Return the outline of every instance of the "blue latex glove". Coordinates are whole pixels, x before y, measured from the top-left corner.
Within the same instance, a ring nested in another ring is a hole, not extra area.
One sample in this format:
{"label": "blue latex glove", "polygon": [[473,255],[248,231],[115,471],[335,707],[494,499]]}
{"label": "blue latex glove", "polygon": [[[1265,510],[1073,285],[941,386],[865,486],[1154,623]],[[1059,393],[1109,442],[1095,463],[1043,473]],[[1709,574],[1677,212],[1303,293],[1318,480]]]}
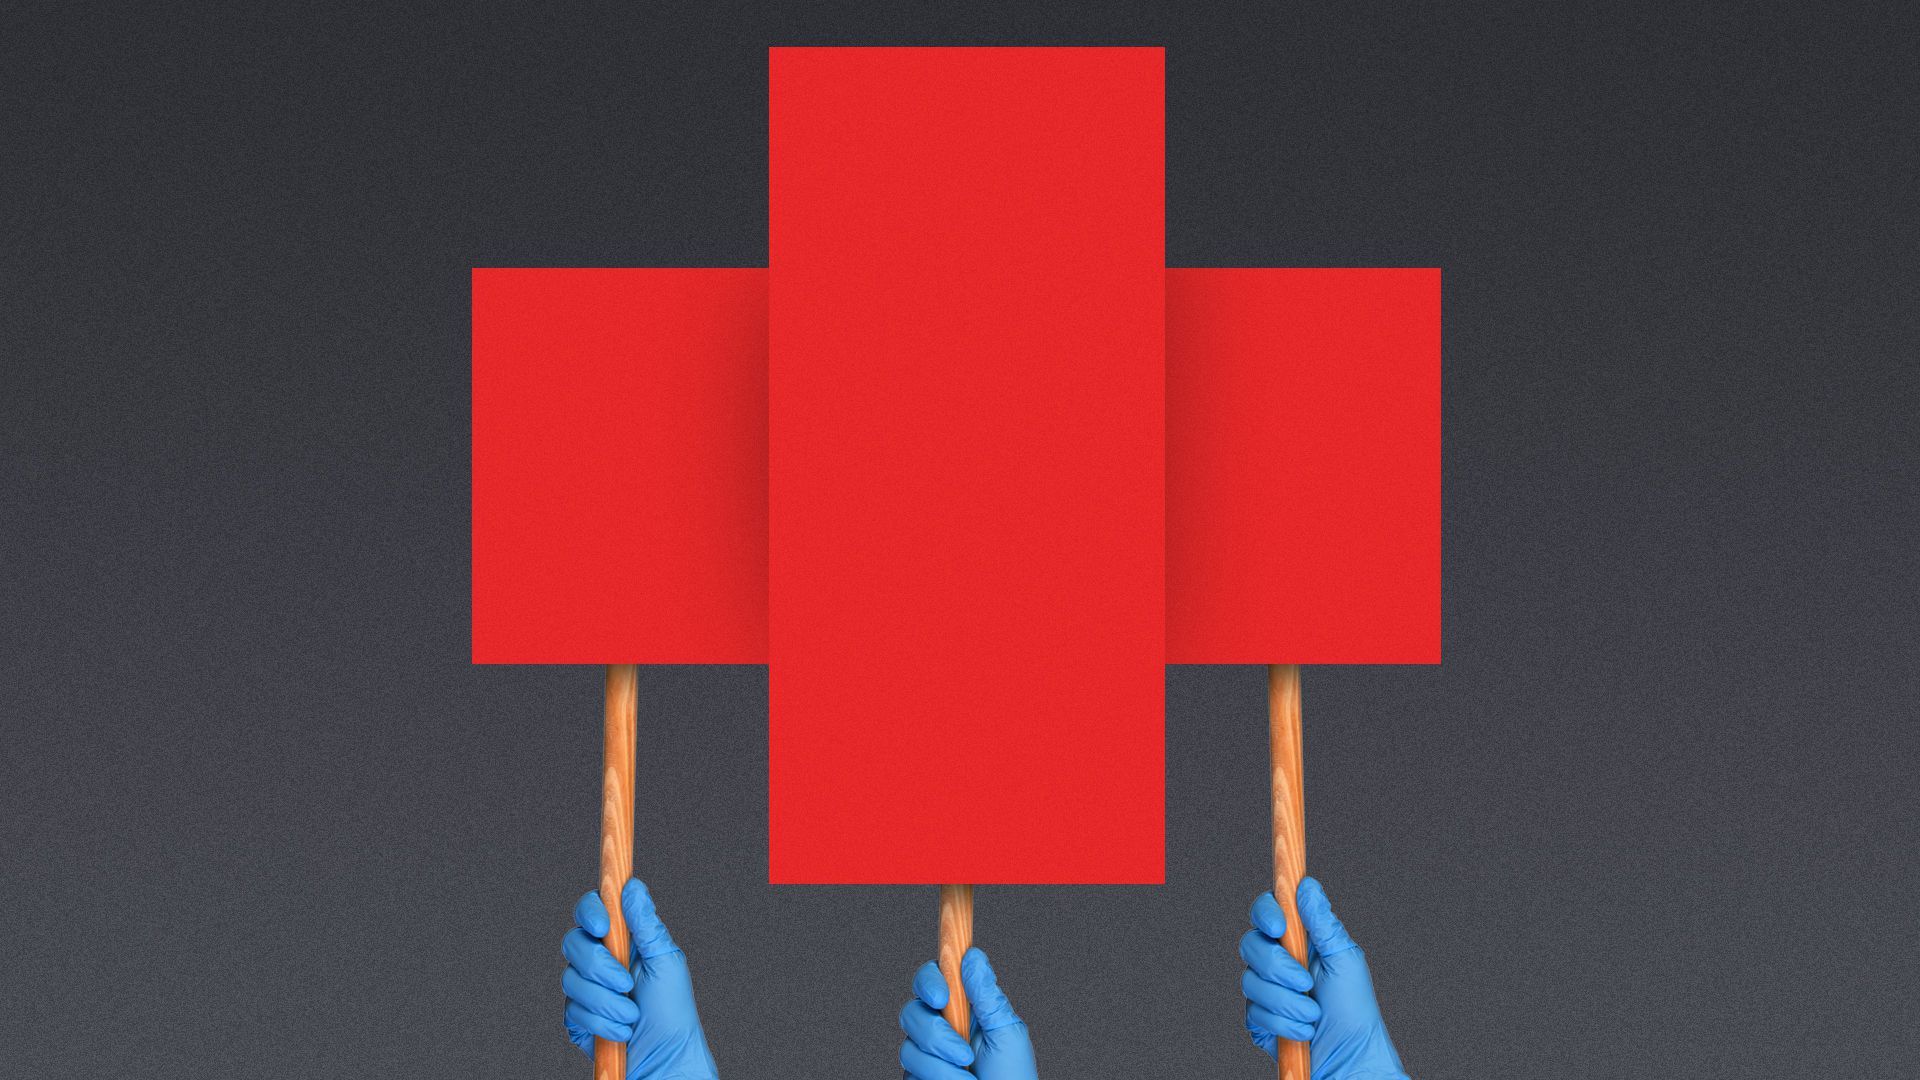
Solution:
{"label": "blue latex glove", "polygon": [[607,911],[596,890],[585,894],[574,909],[576,927],[564,937],[562,951],[568,962],[562,981],[566,997],[565,1024],[569,1039],[592,1058],[595,1037],[628,1043],[626,1080],[717,1080],[717,1068],[706,1042],[695,1005],[686,958],[660,920],[644,883],[630,879],[622,889],[621,904],[631,941],[630,965],[617,962],[601,940],[610,929]]}
{"label": "blue latex glove", "polygon": [[971,1040],[963,1039],[939,1012],[949,1003],[949,989],[935,962],[928,962],[919,969],[913,980],[914,998],[906,1003],[898,1019],[907,1038],[901,1046],[899,1059],[908,1080],[1038,1080],[1030,1033],[997,984],[997,978],[984,951],[969,949],[962,960],[961,979],[971,1007]]}
{"label": "blue latex glove", "polygon": [[1379,1009],[1365,956],[1333,912],[1321,884],[1308,877],[1298,887],[1296,900],[1309,942],[1309,963],[1304,969],[1279,943],[1286,926],[1285,914],[1271,892],[1261,894],[1252,905],[1252,927],[1241,939],[1239,952],[1248,967],[1242,977],[1246,1027],[1254,1043],[1271,1057],[1276,1055],[1276,1037],[1311,1042],[1311,1080],[1410,1080],[1390,1040]]}

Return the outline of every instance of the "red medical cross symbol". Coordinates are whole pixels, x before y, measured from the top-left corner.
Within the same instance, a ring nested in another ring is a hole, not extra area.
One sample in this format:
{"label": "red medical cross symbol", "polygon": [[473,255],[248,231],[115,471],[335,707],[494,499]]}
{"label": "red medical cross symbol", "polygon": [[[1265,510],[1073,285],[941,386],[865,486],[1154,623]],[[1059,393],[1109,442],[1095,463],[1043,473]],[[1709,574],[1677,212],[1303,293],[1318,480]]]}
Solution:
{"label": "red medical cross symbol", "polygon": [[770,66],[770,255],[767,269],[483,270],[474,271],[474,660],[486,663],[768,663],[770,686],[770,879],[779,882],[1158,882],[1163,878],[1163,666],[1168,663],[1430,663],[1439,660],[1439,271],[1419,269],[1165,269],[1162,68],[1160,49],[774,49]]}

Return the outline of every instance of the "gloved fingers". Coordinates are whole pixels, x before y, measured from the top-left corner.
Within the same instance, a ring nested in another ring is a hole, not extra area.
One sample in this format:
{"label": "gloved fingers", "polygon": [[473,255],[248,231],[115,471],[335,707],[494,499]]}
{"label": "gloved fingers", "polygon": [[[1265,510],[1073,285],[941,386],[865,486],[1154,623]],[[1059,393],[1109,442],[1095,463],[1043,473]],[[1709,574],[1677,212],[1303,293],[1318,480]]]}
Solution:
{"label": "gloved fingers", "polygon": [[1246,1010],[1245,1026],[1252,1042],[1270,1057],[1277,1059],[1277,1036],[1272,1032],[1257,1024],[1252,1016],[1252,1008],[1250,1003]]}
{"label": "gloved fingers", "polygon": [[659,918],[649,891],[644,883],[636,879],[629,879],[622,891],[621,902],[635,957],[646,959],[669,953],[678,948],[664,924]]}
{"label": "gloved fingers", "polygon": [[1254,928],[1266,936],[1277,941],[1284,935],[1287,921],[1284,911],[1278,903],[1272,892],[1268,891],[1259,895],[1251,905],[1250,920]]}
{"label": "gloved fingers", "polygon": [[565,1018],[563,1013],[563,1022],[569,1041],[589,1057],[593,1057],[594,1036],[590,1033],[576,1025],[570,1018]]}
{"label": "gloved fingers", "polygon": [[[634,1028],[632,1023],[620,1023],[584,1008],[577,1002],[570,1002],[566,1008],[565,1019],[570,1029],[578,1029],[595,1038],[602,1038],[621,1043],[631,1040]],[[591,1042],[581,1046],[591,1058],[592,1052]]]}
{"label": "gloved fingers", "polygon": [[1250,970],[1264,980],[1292,990],[1305,992],[1313,987],[1312,974],[1287,952],[1282,944],[1269,938],[1261,930],[1251,929],[1244,934],[1240,942],[1239,954]]}
{"label": "gloved fingers", "polygon": [[950,991],[945,978],[935,962],[929,961],[916,971],[913,982],[913,990],[917,999],[936,1010],[944,1009],[950,1000]]}
{"label": "gloved fingers", "polygon": [[597,890],[591,890],[584,894],[574,909],[575,925],[596,939],[605,938],[610,928],[610,923],[606,909],[599,896]]}
{"label": "gloved fingers", "polygon": [[1246,1025],[1255,1042],[1271,1053],[1276,1051],[1271,1041],[1276,1037],[1301,1042],[1311,1041],[1314,1025],[1277,1014],[1249,1001],[1246,1009]]}
{"label": "gloved fingers", "polygon": [[1275,1015],[1311,1026],[1321,1018],[1321,1006],[1311,997],[1264,980],[1249,970],[1242,973],[1243,996],[1249,1003]]}
{"label": "gloved fingers", "polygon": [[916,998],[906,1003],[899,1014],[899,1023],[902,1030],[913,1044],[923,1051],[963,1067],[971,1065],[974,1058],[973,1050],[966,1040],[960,1036],[940,1013]]}
{"label": "gloved fingers", "polygon": [[634,989],[634,982],[631,972],[622,964],[616,961],[603,944],[584,930],[577,928],[568,932],[563,939],[563,954],[572,968],[587,978],[611,990],[624,994]]}
{"label": "gloved fingers", "polygon": [[996,975],[986,954],[978,948],[970,948],[962,957],[961,976],[962,986],[970,1002],[974,1021],[983,1032],[1020,1023],[1020,1017],[1015,1013],[1007,997],[998,985]]}
{"label": "gloved fingers", "polygon": [[917,1046],[910,1039],[902,1043],[899,1057],[900,1063],[908,1080],[975,1080],[969,1071],[942,1058],[928,1053]]}
{"label": "gloved fingers", "polygon": [[1318,881],[1308,876],[1302,880],[1297,891],[1297,902],[1303,923],[1315,954],[1322,958],[1358,947],[1334,912],[1323,888]]}
{"label": "gloved fingers", "polygon": [[625,994],[616,992],[588,979],[571,966],[563,972],[563,988],[566,998],[589,1013],[599,1016],[618,1024],[633,1025],[639,1020],[639,1010],[636,1002]]}

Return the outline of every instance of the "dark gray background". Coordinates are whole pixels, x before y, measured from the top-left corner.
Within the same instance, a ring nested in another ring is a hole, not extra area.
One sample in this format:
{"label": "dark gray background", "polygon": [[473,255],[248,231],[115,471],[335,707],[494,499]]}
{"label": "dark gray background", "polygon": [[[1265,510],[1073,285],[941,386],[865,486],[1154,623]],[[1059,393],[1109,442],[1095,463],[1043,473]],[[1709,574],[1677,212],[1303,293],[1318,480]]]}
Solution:
{"label": "dark gray background", "polygon": [[[769,43],[1126,43],[1167,45],[1170,265],[1437,265],[1446,268],[1446,664],[1308,671],[1311,861],[1370,954],[1402,1053],[1419,1078],[1909,1076],[1920,1044],[1916,775],[1916,344],[1914,35],[1886,3],[1704,10],[1689,6],[1263,4],[1029,12],[1026,5],[817,5],[783,14],[737,6],[280,5],[219,13],[10,4],[2,15],[0,355],[0,1074],[25,1077],[585,1076],[560,1031],[557,940],[596,867],[599,671],[471,667],[466,659],[468,266],[765,264],[765,51]],[[644,674],[638,860],[694,964],[709,1033],[728,1077],[894,1076],[894,1013],[933,942],[933,890],[765,887],[764,671],[680,668]],[[1262,674],[1255,668],[1170,669],[1167,887],[983,890],[978,931],[1037,1036],[1047,1078],[1270,1076],[1240,1030],[1234,943],[1267,869]]]}

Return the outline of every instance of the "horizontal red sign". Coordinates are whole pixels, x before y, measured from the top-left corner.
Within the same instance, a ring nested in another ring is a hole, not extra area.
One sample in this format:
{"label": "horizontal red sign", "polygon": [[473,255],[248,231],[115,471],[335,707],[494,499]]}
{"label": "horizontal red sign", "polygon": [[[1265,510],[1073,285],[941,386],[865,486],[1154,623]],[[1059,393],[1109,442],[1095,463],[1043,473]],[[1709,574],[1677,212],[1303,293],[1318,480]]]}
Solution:
{"label": "horizontal red sign", "polygon": [[472,281],[472,649],[477,663],[764,663],[766,655],[766,275],[758,269],[478,269]]}

